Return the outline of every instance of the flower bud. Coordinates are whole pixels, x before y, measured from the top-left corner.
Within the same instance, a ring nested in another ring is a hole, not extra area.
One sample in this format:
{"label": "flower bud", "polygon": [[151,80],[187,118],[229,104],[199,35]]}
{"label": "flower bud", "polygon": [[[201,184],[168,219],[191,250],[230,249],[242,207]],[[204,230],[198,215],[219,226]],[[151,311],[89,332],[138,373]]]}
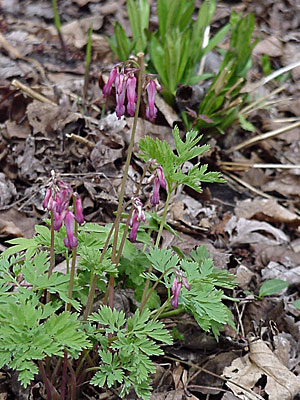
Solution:
{"label": "flower bud", "polygon": [[74,215],[71,211],[67,211],[67,212],[64,218],[64,221],[66,229],[67,236],[64,240],[64,243],[66,247],[70,250],[71,250],[77,246],[78,242],[77,238],[74,235],[74,219],[75,219]]}
{"label": "flower bud", "polygon": [[136,97],[137,99],[136,90],[136,79],[134,75],[132,74],[127,80],[127,101],[128,99],[127,110],[128,114],[132,117],[134,116],[136,108]]}
{"label": "flower bud", "polygon": [[137,237],[137,233],[140,223],[139,219],[138,218],[138,212],[135,208],[130,222],[130,226],[132,227],[128,238],[131,242],[135,242]]}
{"label": "flower bud", "polygon": [[116,78],[118,73],[118,71],[117,67],[114,67],[111,72],[107,83],[104,85],[103,90],[103,94],[105,97],[109,95],[110,94],[112,89],[112,85]]}
{"label": "flower bud", "polygon": [[159,198],[159,194],[160,184],[159,179],[157,176],[154,181],[153,193],[150,197],[150,200],[151,204],[155,205],[159,204],[160,199]]}
{"label": "flower bud", "polygon": [[182,286],[182,282],[178,282],[178,284],[177,284],[175,289],[174,292],[173,296],[171,300],[171,304],[174,310],[175,309],[178,307],[178,302],[180,291]]}
{"label": "flower bud", "polygon": [[156,86],[155,82],[152,80],[150,80],[147,85],[146,88],[148,96],[148,105],[146,109],[146,116],[150,121],[154,121],[156,117],[157,113],[157,109],[155,106],[155,102]]}
{"label": "flower bud", "polygon": [[80,196],[79,197],[78,193],[74,193],[75,199],[75,210],[76,210],[75,214],[75,218],[79,225],[83,224],[84,220],[83,212],[82,208],[82,204]]}
{"label": "flower bud", "polygon": [[162,166],[158,166],[157,169],[156,169],[159,180],[160,185],[165,191],[167,187],[167,184],[166,179],[165,179],[163,170]]}
{"label": "flower bud", "polygon": [[42,206],[44,209],[48,209],[49,210],[50,201],[52,197],[52,191],[51,187],[48,187],[46,191],[46,194],[44,200],[42,204]]}

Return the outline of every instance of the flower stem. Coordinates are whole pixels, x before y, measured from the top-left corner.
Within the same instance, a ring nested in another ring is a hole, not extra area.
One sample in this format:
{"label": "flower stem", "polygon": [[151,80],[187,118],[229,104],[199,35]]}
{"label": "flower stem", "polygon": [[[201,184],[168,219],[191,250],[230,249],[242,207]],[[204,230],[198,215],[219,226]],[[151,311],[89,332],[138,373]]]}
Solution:
{"label": "flower stem", "polygon": [[[87,304],[84,312],[83,319],[85,321],[87,321],[88,317],[90,314],[92,307],[92,305],[96,288],[98,276],[98,274],[93,272],[94,276],[93,277],[88,296]],[[107,237],[99,260],[99,264],[101,264],[103,260],[111,238],[113,232],[115,228],[116,221],[115,221],[110,230]]]}
{"label": "flower stem", "polygon": [[[77,254],[77,246],[72,249],[72,260],[70,278],[68,294],[68,298],[71,299],[72,299],[74,283],[75,275],[76,258]],[[78,224],[75,218],[74,236],[77,238],[78,238]],[[66,309],[68,311],[72,310],[71,309],[71,303],[68,303]],[[76,215],[76,210],[75,199],[73,199],[74,203],[74,215]]]}
{"label": "flower stem", "polygon": [[[52,210],[51,209],[50,216],[51,220],[50,231],[50,263],[48,273],[48,277],[50,277],[52,273],[54,267],[55,261],[54,242],[54,231],[53,227],[54,221],[54,214]],[[51,293],[47,292],[46,297],[46,302],[48,303],[50,300],[50,294]]]}
{"label": "flower stem", "polygon": [[67,374],[67,352],[64,348],[63,368],[62,371],[61,389],[61,400],[65,400],[66,392]]}
{"label": "flower stem", "polygon": [[185,312],[187,312],[182,308],[178,308],[176,309],[170,310],[160,314],[160,315],[155,316],[155,318],[165,318],[174,316],[179,315]]}
{"label": "flower stem", "polygon": [[42,360],[38,360],[39,370],[46,388],[47,400],[60,400],[60,397],[57,392],[53,385],[50,382],[46,375]]}
{"label": "flower stem", "polygon": [[[142,90],[142,86],[144,78],[144,54],[139,52],[137,56],[138,58],[139,69],[138,76],[137,103],[134,117],[131,135],[130,142],[128,149],[127,157],[124,169],[123,177],[122,181],[118,206],[116,218],[116,224],[114,234],[113,244],[112,249],[112,263],[115,264],[117,255],[117,247],[119,228],[120,223],[126,184],[128,175],[128,172],[132,155],[136,130],[139,111],[141,99]],[[111,308],[113,308],[114,286],[114,276],[111,274],[109,282],[109,304]]]}
{"label": "flower stem", "polygon": [[171,190],[168,188],[167,198],[166,201],[162,217],[158,233],[155,244],[156,247],[160,246],[159,245],[163,230],[166,221],[166,217],[170,200],[171,196]]}
{"label": "flower stem", "polygon": [[[163,278],[169,271],[173,269],[173,267],[171,267],[164,271],[158,279],[153,286],[145,296],[145,299],[142,299],[142,300],[139,311],[141,313],[144,307],[151,295]],[[149,277],[146,283],[150,280]],[[151,272],[149,267],[149,273]],[[151,266],[152,268],[152,265]]]}
{"label": "flower stem", "polygon": [[[160,246],[159,245],[163,230],[166,221],[166,217],[170,200],[172,191],[170,187],[170,185],[168,188],[167,197],[162,217],[158,233],[155,244],[156,247]],[[151,294],[153,290],[148,293],[150,283],[150,279],[148,278],[145,284],[142,297],[140,308],[141,313],[143,309]],[[152,264],[151,263],[147,272],[151,273],[153,268]]]}

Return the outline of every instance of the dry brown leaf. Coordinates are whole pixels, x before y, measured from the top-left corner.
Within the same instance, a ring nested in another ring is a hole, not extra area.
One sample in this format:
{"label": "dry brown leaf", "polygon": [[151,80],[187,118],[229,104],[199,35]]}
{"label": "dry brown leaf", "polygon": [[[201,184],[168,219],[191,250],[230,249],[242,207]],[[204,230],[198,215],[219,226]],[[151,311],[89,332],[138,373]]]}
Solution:
{"label": "dry brown leaf", "polygon": [[21,229],[14,224],[14,222],[8,220],[7,221],[5,217],[3,218],[0,217],[0,235],[6,236],[11,237],[9,236],[18,237],[22,237],[23,235]]}
{"label": "dry brown leaf", "polygon": [[9,139],[14,139],[12,138],[21,139],[26,139],[30,134],[30,128],[28,124],[29,123],[18,124],[14,121],[8,120],[6,121],[7,137]]}
{"label": "dry brown leaf", "polygon": [[176,390],[183,387],[183,385],[181,380],[183,372],[184,372],[184,368],[179,364],[172,369],[172,374]]}
{"label": "dry brown leaf", "polygon": [[103,19],[102,14],[94,16],[80,19],[81,20],[74,20],[71,22],[62,26],[62,33],[66,41],[73,44],[76,48],[80,49],[87,44],[88,37],[87,33],[90,26],[92,25],[94,30],[98,30],[102,27]]}
{"label": "dry brown leaf", "polygon": [[[300,380],[290,371],[279,360],[262,340],[255,340],[249,343],[250,352],[245,356],[238,359],[234,360],[230,367],[225,367],[223,376],[251,391],[252,391],[258,381],[263,375],[267,377],[267,383],[264,390],[268,393],[270,399],[275,400],[292,400],[296,394],[300,391]],[[227,382],[227,386],[230,387],[235,395],[242,399],[248,399],[255,400],[261,397],[253,392],[249,392],[231,382]]]}
{"label": "dry brown leaf", "polygon": [[26,113],[27,113],[28,120],[30,124],[33,128],[33,134],[42,133],[47,136],[48,133],[52,133],[54,131],[53,122],[57,120],[60,112],[59,110],[59,106],[55,106],[50,104],[42,103],[36,100],[28,105]]}
{"label": "dry brown leaf", "polygon": [[257,220],[261,220],[271,222],[285,223],[294,226],[300,226],[300,218],[294,213],[288,210],[284,207],[278,204],[275,199],[262,199],[256,198],[254,199],[249,199],[242,201],[238,202],[235,208],[235,213],[237,217],[242,217],[248,219],[252,218]]}
{"label": "dry brown leaf", "polygon": [[282,43],[278,38],[274,36],[270,36],[263,40],[258,43],[255,47],[253,51],[253,55],[256,56],[260,56],[263,54],[265,54],[271,57],[280,57],[282,54],[283,49]]}
{"label": "dry brown leaf", "polygon": [[300,176],[296,175],[297,171],[291,171],[287,173],[283,172],[276,178],[264,184],[261,189],[265,192],[276,192],[282,195],[287,197],[292,196],[300,196]]}
{"label": "dry brown leaf", "polygon": [[17,193],[16,189],[14,185],[11,181],[7,179],[4,173],[0,173],[0,208],[9,204],[10,204],[17,194]]}
{"label": "dry brown leaf", "polygon": [[[263,372],[254,364],[250,361],[249,354],[245,356],[240,358],[235,359],[229,367],[225,367],[224,370],[223,375],[226,379],[230,379],[232,381],[225,383],[233,392],[239,399],[248,400],[264,400],[261,396],[255,394],[252,390],[256,383],[260,378]],[[244,387],[246,389],[243,389],[233,383],[234,382]]]}
{"label": "dry brown leaf", "polygon": [[240,400],[240,397],[237,397],[231,393],[230,392],[226,392],[223,396],[221,400]]}
{"label": "dry brown leaf", "polygon": [[271,261],[262,271],[262,276],[264,280],[275,279],[279,279],[287,281],[289,284],[298,285],[300,282],[300,266],[291,269],[287,269],[286,266],[283,265],[277,262]]}
{"label": "dry brown leaf", "polygon": [[242,264],[238,266],[236,273],[236,280],[238,284],[238,286],[245,290],[246,289],[248,289],[248,286],[250,282],[255,274],[251,271],[244,265]]}
{"label": "dry brown leaf", "polygon": [[[300,53],[300,45],[298,44],[290,43],[290,42],[285,45],[283,50],[283,54],[281,58],[281,61],[284,67],[295,62],[299,61],[300,57],[299,55]],[[292,69],[291,73],[294,80],[298,80],[300,77],[300,67],[299,67]]]}
{"label": "dry brown leaf", "polygon": [[1,235],[8,236],[22,237],[31,238],[34,234],[34,227],[37,222],[36,218],[30,218],[25,215],[14,208],[10,208],[10,209],[0,212],[0,231]]}
{"label": "dry brown leaf", "polygon": [[180,119],[177,114],[172,107],[169,106],[161,96],[157,95],[155,99],[155,103],[160,112],[163,114],[170,127],[173,128],[175,122],[180,120]]}
{"label": "dry brown leaf", "polygon": [[258,340],[249,344],[250,352],[250,360],[263,371],[264,374],[267,374],[267,383],[265,390],[269,395],[270,399],[275,400],[292,400],[296,394],[300,391],[300,380],[290,371],[279,360],[262,340]]}
{"label": "dry brown leaf", "polygon": [[[241,244],[260,243],[264,243],[267,245],[278,244],[288,242],[289,240],[288,236],[281,230],[274,227],[268,223],[254,220],[250,220],[243,218],[237,218],[236,216],[232,216],[225,226],[224,231],[228,233],[230,238],[230,246],[237,246]],[[264,235],[259,232],[265,232]]]}

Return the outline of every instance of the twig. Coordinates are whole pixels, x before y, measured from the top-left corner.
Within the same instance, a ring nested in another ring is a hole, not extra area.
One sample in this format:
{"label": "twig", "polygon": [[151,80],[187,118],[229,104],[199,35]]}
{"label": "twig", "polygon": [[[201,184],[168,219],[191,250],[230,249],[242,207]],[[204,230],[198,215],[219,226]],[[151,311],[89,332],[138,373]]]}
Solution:
{"label": "twig", "polygon": [[24,92],[32,98],[44,103],[50,104],[57,107],[58,105],[54,102],[48,98],[35,91],[29,87],[25,85],[19,81],[15,79],[14,79],[11,84]]}
{"label": "twig", "polygon": [[260,169],[300,169],[300,164],[282,164],[254,163],[250,163],[241,161],[241,162],[236,161],[228,162],[222,161],[221,164],[221,169],[224,170],[233,170],[238,171],[245,170],[249,168]]}
{"label": "twig", "polygon": [[83,137],[80,136],[73,133],[69,134],[66,134],[66,137],[78,142],[82,143],[82,144],[86,145],[91,148],[95,148],[96,146],[96,144]]}
{"label": "twig", "polygon": [[[202,45],[202,49],[205,49],[209,42],[210,29],[210,25],[209,25],[205,28],[204,32]],[[205,64],[206,59],[206,55],[204,55],[201,59],[197,75],[201,75],[203,72]]]}
{"label": "twig", "polygon": [[300,66],[300,60],[290,64],[289,65],[271,73],[271,74],[266,77],[262,78],[260,81],[256,82],[247,89],[248,92],[256,90],[257,88],[264,85],[270,81],[283,74],[291,70]]}
{"label": "twig", "polygon": [[241,313],[240,313],[237,303],[234,303],[235,308],[237,312],[238,319],[240,327],[241,327],[241,330],[242,338],[245,338],[245,333],[242,321],[242,316],[244,311],[245,305],[244,303],[243,305],[243,309]]}
{"label": "twig", "polygon": [[237,150],[251,146],[259,142],[269,138],[274,137],[300,126],[300,121],[298,121],[294,123],[278,129],[262,134],[247,140],[231,148],[226,152],[231,153]]}
{"label": "twig", "polygon": [[251,109],[253,108],[265,100],[273,96],[274,95],[279,93],[286,88],[286,86],[282,86],[280,87],[275,89],[275,90],[271,92],[267,95],[260,98],[243,108],[239,113],[247,115],[254,110]]}
{"label": "twig", "polygon": [[169,359],[176,362],[182,363],[194,368],[201,370],[201,371],[217,378],[225,382],[228,382],[233,384],[245,391],[249,393],[253,396],[260,400],[264,399],[251,390],[236,382],[230,379],[228,379],[204,368],[193,363],[189,361],[185,361],[175,358],[169,356],[165,356],[165,358]]}
{"label": "twig", "polygon": [[273,197],[269,195],[268,195],[261,191],[257,189],[251,185],[239,178],[227,172],[226,174],[224,173],[225,178],[229,180],[233,180],[237,182],[248,189],[257,194],[268,199],[272,199]]}
{"label": "twig", "polygon": [[22,59],[23,57],[19,52],[19,51],[12,46],[6,39],[0,31],[0,42],[3,47],[9,55],[11,58],[16,59]]}

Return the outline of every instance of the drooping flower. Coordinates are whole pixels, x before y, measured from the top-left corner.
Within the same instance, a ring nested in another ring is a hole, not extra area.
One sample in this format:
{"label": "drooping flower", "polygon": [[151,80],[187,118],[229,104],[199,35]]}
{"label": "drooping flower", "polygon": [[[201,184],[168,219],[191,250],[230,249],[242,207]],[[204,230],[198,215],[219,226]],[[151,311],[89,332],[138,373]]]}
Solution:
{"label": "drooping flower", "polygon": [[76,220],[80,225],[83,224],[84,220],[83,212],[82,208],[82,204],[81,199],[77,192],[74,193],[75,201],[75,208],[76,212],[75,213],[75,218]]}
{"label": "drooping flower", "polygon": [[135,242],[137,237],[137,233],[140,223],[139,219],[138,218],[138,213],[136,209],[133,212],[133,214],[130,222],[131,230],[128,237],[131,242]]}
{"label": "drooping flower", "polygon": [[136,92],[136,79],[134,75],[133,74],[127,78],[127,102],[128,100],[127,107],[127,111],[130,116],[133,117],[135,113],[136,109],[136,101],[137,97]]}
{"label": "drooping flower", "polygon": [[52,181],[46,192],[45,198],[43,202],[43,207],[47,209],[52,211],[53,215],[53,224],[52,226],[55,231],[59,231],[61,229],[63,221],[65,224],[67,236],[64,240],[65,246],[70,250],[77,246],[78,241],[74,234],[74,219],[80,224],[84,223],[84,219],[82,211],[82,205],[81,200],[78,194],[74,193],[76,213],[76,217],[70,210],[69,212],[70,201],[72,197],[72,190],[69,184],[62,181],[56,181],[54,176]]}
{"label": "drooping flower", "polygon": [[51,208],[51,207],[49,208],[51,202],[52,196],[52,190],[51,186],[49,186],[46,191],[46,194],[43,202],[42,205],[43,208],[46,209],[50,210]]}
{"label": "drooping flower", "polygon": [[160,186],[165,190],[166,190],[167,184],[166,180],[164,176],[164,174],[162,166],[158,166],[156,170],[159,180]]}
{"label": "drooping flower", "polygon": [[112,87],[112,85],[114,82],[118,73],[118,68],[116,67],[114,67],[111,72],[107,83],[104,86],[102,92],[103,90],[103,94],[105,97],[107,96],[111,93]]}
{"label": "drooping flower", "polygon": [[160,199],[159,196],[159,191],[161,186],[165,191],[167,188],[167,184],[166,180],[164,176],[163,168],[160,166],[159,165],[156,169],[157,176],[156,176],[154,180],[153,193],[150,197],[150,200],[151,204],[155,205],[159,204]]}
{"label": "drooping flower", "polygon": [[154,121],[156,117],[157,113],[157,107],[156,109],[155,104],[156,86],[154,80],[150,80],[146,86],[146,88],[148,96],[148,104],[146,110],[146,116],[150,121]]}
{"label": "drooping flower", "polygon": [[[172,291],[172,295],[173,295],[171,300],[171,304],[174,309],[176,309],[178,307],[178,303],[180,291],[182,286],[182,282],[177,282],[177,283],[174,288],[174,291]],[[172,288],[173,290],[173,285]]]}
{"label": "drooping flower", "polygon": [[145,222],[146,220],[145,214],[142,208],[143,207],[143,203],[141,201],[137,196],[133,200],[134,209],[132,215],[129,225],[131,228],[128,239],[132,242],[136,242],[137,232],[141,221]]}
{"label": "drooping flower", "polygon": [[125,106],[124,106],[126,91],[126,78],[125,74],[122,73],[118,75],[117,76],[115,80],[116,92],[116,101],[117,105],[116,108],[116,115],[120,120],[121,116],[125,114]]}
{"label": "drooping flower", "polygon": [[159,196],[160,184],[159,179],[157,176],[154,180],[153,193],[150,197],[150,201],[152,205],[156,205],[159,204],[160,199]]}
{"label": "drooping flower", "polygon": [[138,216],[139,221],[141,221],[145,222],[146,220],[145,214],[143,210],[143,204],[139,198],[138,197],[134,197],[136,198],[133,198],[133,204],[136,210],[137,210]]}
{"label": "drooping flower", "polygon": [[67,211],[68,210],[64,210],[61,212],[57,212],[56,210],[56,206],[54,201],[53,212],[54,218],[53,225],[53,229],[58,232],[61,229],[63,220]]}
{"label": "drooping flower", "polygon": [[178,301],[180,292],[182,287],[182,282],[188,291],[190,291],[190,286],[187,281],[186,277],[184,276],[182,272],[175,268],[174,271],[175,271],[175,275],[171,289],[172,296],[171,303],[171,304],[173,308],[177,308],[178,306]]}
{"label": "drooping flower", "polygon": [[73,213],[71,211],[67,211],[67,212],[64,218],[64,221],[66,229],[67,236],[64,240],[64,243],[66,247],[70,250],[71,250],[77,246],[78,242],[77,238],[74,235],[74,221],[75,217]]}
{"label": "drooping flower", "polygon": [[51,209],[53,211],[54,219],[53,228],[55,231],[59,231],[62,225],[62,222],[65,216],[68,209],[69,204],[72,193],[72,190],[70,186],[61,181],[59,181],[56,190],[56,196],[54,201],[53,202]]}

